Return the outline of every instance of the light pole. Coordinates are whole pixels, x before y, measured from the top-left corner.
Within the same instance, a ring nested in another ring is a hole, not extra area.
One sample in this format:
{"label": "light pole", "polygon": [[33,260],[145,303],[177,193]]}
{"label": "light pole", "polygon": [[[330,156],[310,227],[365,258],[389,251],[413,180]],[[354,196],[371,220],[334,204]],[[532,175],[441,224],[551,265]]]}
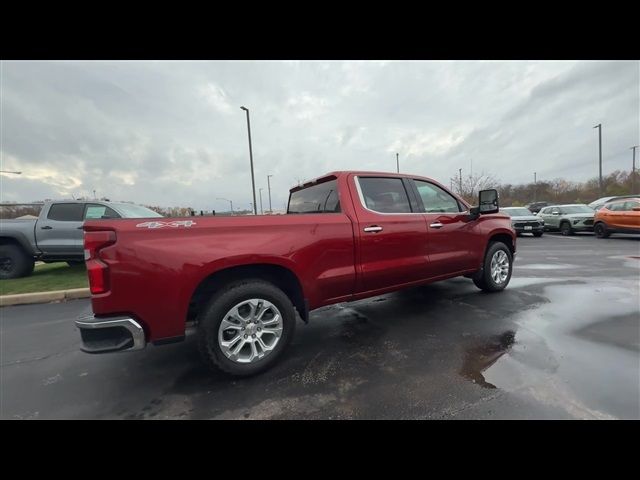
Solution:
{"label": "light pole", "polygon": [[268,188],[269,206],[269,213],[272,214],[271,194],[270,187],[270,177],[274,176],[272,175],[267,175],[268,184]]}
{"label": "light pole", "polygon": [[20,171],[8,171],[0,170],[0,173],[10,174],[14,174],[19,175],[23,173]]}
{"label": "light pole", "polygon": [[631,193],[634,194],[635,190],[635,180],[636,172],[635,161],[636,157],[635,152],[636,152],[636,148],[640,147],[639,145],[637,145],[630,148],[633,152],[632,168],[631,177]]}
{"label": "light pole", "polygon": [[399,173],[399,155],[400,154],[396,153],[397,167],[397,173]]}
{"label": "light pole", "polygon": [[460,168],[459,171],[459,195],[463,196],[462,195],[462,168]]}
{"label": "light pole", "polygon": [[242,106],[240,108],[246,112],[247,124],[248,132],[249,148],[250,154],[251,176],[252,182],[253,206],[254,214],[257,215],[256,199],[255,186],[254,173],[252,151],[252,147],[250,127],[250,122],[249,111],[246,107]]}
{"label": "light pole", "polygon": [[538,201],[537,200],[537,175],[535,171],[534,173],[534,202]]}
{"label": "light pole", "polygon": [[261,215],[264,215],[263,211],[262,196],[262,192],[263,188],[259,188],[260,206]]}
{"label": "light pole", "polygon": [[602,181],[602,145],[601,124],[596,125],[592,128],[598,128],[599,132],[599,193],[601,197],[603,193],[602,186],[603,188]]}
{"label": "light pole", "polygon": [[230,204],[231,215],[233,216],[233,204],[231,200],[224,198],[217,198],[217,200],[219,200],[228,201]]}

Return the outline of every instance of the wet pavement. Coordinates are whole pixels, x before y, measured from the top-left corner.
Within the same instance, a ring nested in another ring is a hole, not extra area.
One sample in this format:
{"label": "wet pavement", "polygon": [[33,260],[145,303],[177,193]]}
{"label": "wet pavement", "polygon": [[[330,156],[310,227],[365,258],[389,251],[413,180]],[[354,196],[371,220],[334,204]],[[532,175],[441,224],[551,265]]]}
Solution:
{"label": "wet pavement", "polygon": [[89,418],[94,419],[282,419],[286,418],[331,419],[640,419],[640,235],[599,240],[588,234],[570,237],[548,235],[518,238],[518,254],[510,286],[499,294],[483,294],[467,279],[460,278],[353,303],[332,306],[313,312],[309,326],[299,322],[295,338],[282,359],[273,369],[257,377],[239,380],[205,370],[200,364],[192,337],[184,343],[144,349],[138,352],[94,356],[79,352],[79,337],[72,320],[90,305],[86,300],[2,308],[0,418],[9,419]]}

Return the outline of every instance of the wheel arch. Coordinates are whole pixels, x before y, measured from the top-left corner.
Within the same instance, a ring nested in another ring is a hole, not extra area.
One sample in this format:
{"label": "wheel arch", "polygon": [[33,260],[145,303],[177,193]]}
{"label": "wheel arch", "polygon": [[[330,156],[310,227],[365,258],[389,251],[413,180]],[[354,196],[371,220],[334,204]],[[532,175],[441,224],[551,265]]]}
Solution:
{"label": "wheel arch", "polygon": [[269,263],[254,263],[227,267],[216,271],[201,280],[191,295],[187,315],[186,321],[194,321],[213,294],[233,282],[248,279],[260,279],[270,282],[282,290],[290,299],[303,321],[308,322],[308,307],[301,282],[297,276],[292,270],[281,265]]}
{"label": "wheel arch", "polygon": [[35,255],[32,250],[32,249],[25,240],[16,236],[10,236],[4,235],[0,237],[0,245],[7,245],[12,244],[17,246],[22,249],[22,250],[26,255],[35,257]]}

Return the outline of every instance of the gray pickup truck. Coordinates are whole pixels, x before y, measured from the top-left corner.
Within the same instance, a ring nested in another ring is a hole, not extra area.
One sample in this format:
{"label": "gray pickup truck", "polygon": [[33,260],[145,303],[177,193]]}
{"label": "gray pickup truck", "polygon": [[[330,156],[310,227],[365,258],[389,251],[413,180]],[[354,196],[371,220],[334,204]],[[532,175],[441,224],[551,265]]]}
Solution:
{"label": "gray pickup truck", "polygon": [[40,260],[47,263],[58,262],[78,263],[84,261],[82,225],[86,219],[142,218],[153,218],[163,216],[150,209],[135,204],[103,201],[70,201],[46,201],[37,219],[22,219],[0,220],[0,279],[8,279],[28,276],[33,272],[35,261]]}

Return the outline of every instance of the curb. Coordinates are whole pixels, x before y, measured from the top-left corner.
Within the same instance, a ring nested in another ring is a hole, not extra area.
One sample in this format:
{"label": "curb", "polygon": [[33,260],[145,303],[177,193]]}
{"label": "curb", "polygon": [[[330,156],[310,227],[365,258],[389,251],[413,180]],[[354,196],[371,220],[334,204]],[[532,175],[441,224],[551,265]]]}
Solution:
{"label": "curb", "polygon": [[89,288],[80,288],[76,289],[62,290],[57,291],[41,292],[20,294],[6,295],[0,296],[0,307],[17,305],[47,303],[52,302],[69,300],[73,299],[88,298],[91,296]]}

